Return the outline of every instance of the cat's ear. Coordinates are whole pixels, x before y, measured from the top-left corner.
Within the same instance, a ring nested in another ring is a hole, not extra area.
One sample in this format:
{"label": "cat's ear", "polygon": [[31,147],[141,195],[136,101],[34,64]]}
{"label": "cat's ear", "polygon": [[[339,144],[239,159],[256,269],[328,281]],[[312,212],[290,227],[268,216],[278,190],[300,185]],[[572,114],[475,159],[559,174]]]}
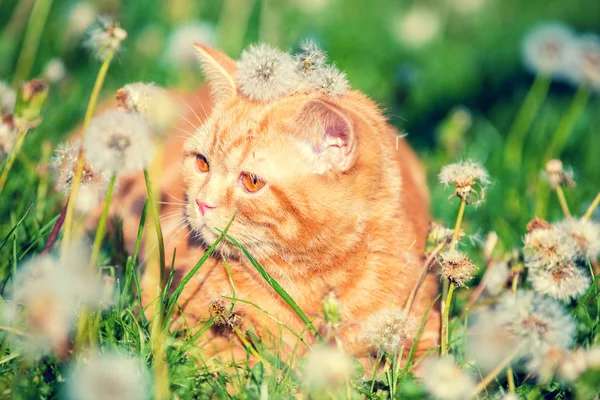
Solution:
{"label": "cat's ear", "polygon": [[322,100],[315,99],[308,102],[296,117],[294,125],[302,141],[310,145],[309,150],[309,156],[316,162],[313,166],[315,171],[321,173],[330,170],[334,170],[342,172],[347,170],[353,165],[356,158],[356,139],[352,120],[343,109],[332,103]]}
{"label": "cat's ear", "polygon": [[235,61],[225,54],[211,47],[198,43],[194,43],[201,66],[201,68],[209,84],[214,102],[219,103],[233,98],[237,94],[237,89],[234,78],[237,70],[237,66]]}

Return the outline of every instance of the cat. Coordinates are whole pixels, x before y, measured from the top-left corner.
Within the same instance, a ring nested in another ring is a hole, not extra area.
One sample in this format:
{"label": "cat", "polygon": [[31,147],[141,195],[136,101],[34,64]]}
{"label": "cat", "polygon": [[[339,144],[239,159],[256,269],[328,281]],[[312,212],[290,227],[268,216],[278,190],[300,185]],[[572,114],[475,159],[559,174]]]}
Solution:
{"label": "cat", "polygon": [[[342,314],[338,335],[347,351],[364,360],[376,354],[362,336],[361,328],[377,311],[403,306],[420,274],[430,217],[425,173],[416,155],[383,116],[378,106],[361,92],[327,93],[316,86],[280,93],[264,101],[248,87],[241,87],[242,64],[213,48],[195,44],[210,91],[205,86],[184,98],[190,110],[165,144],[165,163],[161,173],[162,226],[165,233],[167,266],[176,248],[174,288],[193,267],[220,234],[214,228],[223,229],[233,216],[228,231],[288,293],[322,333],[326,329],[321,302],[329,295],[338,300]],[[298,315],[269,285],[238,247],[225,238],[186,286],[178,302],[183,316],[176,321],[191,328],[213,316],[216,324],[196,342],[210,355],[223,359],[244,359],[247,351],[231,327],[242,333],[252,329],[255,335],[284,355],[305,350],[315,339]],[[122,218],[125,237],[130,246],[134,243],[146,191],[141,173],[122,179],[112,210]],[[411,312],[418,322],[434,301],[438,290],[437,277],[429,272],[418,293]],[[418,347],[418,355],[437,347],[439,336],[439,311],[435,305],[428,315]],[[146,273],[142,281],[145,304],[152,302],[156,280]],[[234,295],[238,300],[230,312],[229,306]]]}

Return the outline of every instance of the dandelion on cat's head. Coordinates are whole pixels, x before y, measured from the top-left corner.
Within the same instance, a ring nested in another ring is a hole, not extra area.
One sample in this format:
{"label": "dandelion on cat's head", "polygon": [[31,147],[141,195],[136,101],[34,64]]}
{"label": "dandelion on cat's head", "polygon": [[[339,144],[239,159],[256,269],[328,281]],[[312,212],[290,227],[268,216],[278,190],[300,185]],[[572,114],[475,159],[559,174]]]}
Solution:
{"label": "dandelion on cat's head", "polygon": [[52,83],[56,83],[62,80],[66,75],[66,68],[64,62],[59,58],[53,58],[46,64],[43,71],[43,75],[45,79]]}
{"label": "dandelion on cat's head", "polygon": [[478,192],[472,187],[479,183],[481,192],[478,199],[483,200],[485,188],[490,184],[490,179],[487,171],[481,164],[469,160],[447,165],[443,167],[438,176],[440,182],[445,185],[453,184],[456,189],[454,194],[468,203],[472,203],[473,194]]}
{"label": "dandelion on cat's head", "polygon": [[386,308],[378,311],[370,316],[361,326],[361,338],[363,338],[372,350],[382,351],[391,356],[403,346],[405,341],[414,337],[418,324],[416,320],[413,316],[407,314],[404,309],[394,308]]}
{"label": "dandelion on cat's head", "polygon": [[314,79],[317,89],[321,92],[331,97],[337,98],[343,96],[349,90],[349,84],[345,73],[339,70],[334,65],[328,65],[316,70],[315,73]]}
{"label": "dandelion on cat's head", "polygon": [[9,298],[4,317],[9,325],[16,330],[25,334],[9,334],[10,343],[29,358],[36,359],[51,351],[60,356],[64,356],[68,350],[68,340],[76,319],[79,308],[84,305],[92,309],[98,308],[106,299],[106,292],[103,284],[89,267],[89,252],[86,245],[74,243],[60,259],[51,255],[46,255],[34,258],[19,267],[13,283],[9,290]]}
{"label": "dandelion on cat's head", "polygon": [[270,101],[283,96],[295,89],[299,82],[299,77],[296,63],[290,55],[263,43],[256,45],[252,45],[243,52],[238,63],[237,80],[241,92],[252,100],[261,101]]}
{"label": "dandelion on cat's head", "polygon": [[486,292],[493,296],[499,295],[504,289],[509,279],[511,274],[509,266],[506,262],[501,260],[494,263],[489,267],[487,274],[487,279],[485,288]]}
{"label": "dandelion on cat's head", "polygon": [[188,67],[197,67],[197,54],[193,45],[196,42],[210,46],[214,46],[217,41],[217,34],[215,25],[211,22],[202,20],[194,20],[185,23],[177,27],[170,35],[167,41],[164,59],[168,64],[177,68]]}
{"label": "dandelion on cat's head", "polygon": [[458,366],[452,356],[444,356],[437,358],[431,357],[423,361],[422,369],[423,371],[423,383],[426,390],[432,398],[440,400],[459,400],[471,398],[475,391],[475,382],[472,376],[471,376]]}
{"label": "dandelion on cat's head", "polygon": [[559,186],[573,187],[577,185],[573,178],[574,174],[571,169],[564,169],[562,161],[556,159],[552,159],[547,162],[545,167],[545,171],[542,173],[542,177],[549,182],[551,188],[554,190]]}
{"label": "dandelion on cat's head", "polygon": [[148,122],[157,139],[162,139],[167,134],[177,118],[179,111],[174,103],[165,90],[153,83],[136,82],[129,84],[118,90],[116,96],[119,108],[123,109],[130,112],[136,112]]}
{"label": "dandelion on cat's head", "polygon": [[327,60],[327,54],[321,49],[317,43],[312,40],[306,39],[300,45],[300,52],[295,55],[296,61],[301,72],[308,74],[324,66]]}
{"label": "dandelion on cat's head", "polygon": [[[70,193],[72,183],[75,173],[77,161],[81,146],[79,138],[69,142],[60,144],[56,150],[50,164],[54,177],[54,186],[56,190],[68,196]],[[76,210],[81,213],[86,213],[96,207],[103,198],[108,187],[109,177],[105,174],[95,171],[87,162],[84,167],[76,205],[75,206]]]}
{"label": "dandelion on cat's head", "polygon": [[80,359],[73,367],[67,379],[68,398],[72,399],[107,400],[146,400],[149,394],[147,389],[150,385],[150,375],[142,361],[124,354],[114,353],[93,354],[93,355],[84,359]]}
{"label": "dandelion on cat's head", "polygon": [[585,34],[578,38],[575,44],[573,53],[569,59],[572,63],[570,70],[570,77],[572,82],[576,84],[581,84],[588,85],[596,90],[600,90],[600,36],[593,34]]}
{"label": "dandelion on cat's head", "polygon": [[140,115],[122,110],[110,110],[92,119],[83,143],[86,159],[99,172],[110,175],[130,172],[146,168],[152,157],[153,147],[150,138],[150,129],[148,124]]}
{"label": "dandelion on cat's head", "polygon": [[527,278],[535,291],[563,301],[567,301],[581,297],[586,292],[590,285],[590,278],[585,274],[573,263],[557,264],[548,269],[540,268],[531,269]]}
{"label": "dandelion on cat's head", "polygon": [[122,42],[126,39],[127,33],[120,25],[120,24],[109,16],[104,15],[97,18],[97,22],[96,26],[90,29],[85,40],[85,46],[93,53],[95,57],[102,61],[115,55],[118,51]]}
{"label": "dandelion on cat's head", "polygon": [[303,370],[303,378],[305,382],[309,387],[317,389],[325,389],[323,388],[333,389],[339,387],[350,378],[352,371],[353,363],[352,358],[336,347],[325,345],[321,345],[311,350],[305,360],[305,364]]}
{"label": "dandelion on cat's head", "polygon": [[547,75],[557,78],[565,78],[569,76],[569,59],[576,44],[576,38],[570,28],[563,24],[557,23],[546,23],[536,27],[530,31],[523,41],[522,50],[523,61],[526,67],[533,73]]}
{"label": "dandelion on cat's head", "polygon": [[476,268],[470,259],[463,253],[453,248],[452,248],[440,254],[440,262],[441,268],[440,273],[443,279],[447,280],[459,287],[467,285],[465,284],[473,278],[472,272]]}
{"label": "dandelion on cat's head", "polygon": [[589,219],[580,219],[568,218],[555,224],[556,229],[563,231],[570,235],[575,241],[578,250],[582,258],[587,258],[594,260],[600,256],[600,223]]}
{"label": "dandelion on cat's head", "polygon": [[4,117],[4,116],[12,114],[14,111],[17,94],[12,88],[12,87],[3,81],[0,80],[0,117]]}

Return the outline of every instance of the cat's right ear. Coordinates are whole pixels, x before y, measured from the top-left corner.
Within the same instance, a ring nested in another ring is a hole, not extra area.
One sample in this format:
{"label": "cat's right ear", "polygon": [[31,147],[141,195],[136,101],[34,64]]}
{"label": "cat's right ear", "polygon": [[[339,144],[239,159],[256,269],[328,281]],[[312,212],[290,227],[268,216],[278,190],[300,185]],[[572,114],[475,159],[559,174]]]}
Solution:
{"label": "cat's right ear", "polygon": [[235,61],[225,54],[211,47],[198,43],[194,43],[202,69],[210,87],[214,103],[217,104],[231,99],[236,95],[237,89],[234,78],[237,70],[237,66]]}

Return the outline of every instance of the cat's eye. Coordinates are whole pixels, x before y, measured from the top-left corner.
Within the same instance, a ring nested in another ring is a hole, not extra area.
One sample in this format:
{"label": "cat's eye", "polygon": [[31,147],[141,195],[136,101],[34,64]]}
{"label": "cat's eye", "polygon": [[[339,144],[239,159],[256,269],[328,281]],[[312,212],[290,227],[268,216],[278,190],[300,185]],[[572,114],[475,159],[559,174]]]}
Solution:
{"label": "cat's eye", "polygon": [[252,193],[256,192],[265,186],[265,181],[261,179],[255,175],[248,172],[242,172],[240,178],[243,185],[246,191]]}
{"label": "cat's eye", "polygon": [[196,164],[198,168],[201,172],[208,172],[209,170],[209,165],[207,160],[205,156],[201,154],[197,154],[196,157]]}

